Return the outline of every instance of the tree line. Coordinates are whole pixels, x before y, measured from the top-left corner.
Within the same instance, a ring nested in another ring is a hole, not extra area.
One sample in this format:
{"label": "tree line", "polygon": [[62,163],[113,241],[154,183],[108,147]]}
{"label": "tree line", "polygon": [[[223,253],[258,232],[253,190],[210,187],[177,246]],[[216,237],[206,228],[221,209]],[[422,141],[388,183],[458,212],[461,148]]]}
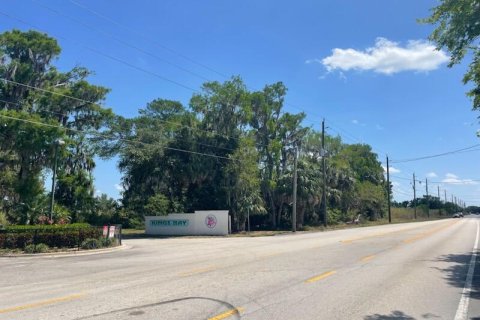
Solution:
{"label": "tree line", "polygon": [[[247,214],[251,215],[253,224],[266,228],[286,228],[291,224],[292,207],[293,156],[298,149],[298,183],[297,220],[299,226],[319,224],[323,218],[321,194],[324,190],[321,162],[322,156],[327,157],[325,190],[328,222],[333,223],[347,221],[360,212],[373,221],[385,215],[387,189],[381,164],[371,147],[365,144],[346,144],[337,136],[325,135],[326,156],[322,153],[321,132],[304,125],[306,114],[286,112],[284,105],[287,89],[282,82],[265,85],[262,90],[250,91],[240,77],[234,77],[224,82],[206,82],[187,104],[160,98],[151,101],[133,118],[123,118],[102,105],[110,89],[89,83],[90,70],[78,66],[66,72],[59,71],[54,64],[62,50],[54,38],[40,32],[12,30],[0,34],[0,182],[1,214],[5,223],[34,224],[46,219],[50,194],[45,188],[45,177],[53,168],[55,148],[58,148],[58,181],[54,190],[55,202],[53,222],[119,222],[133,226],[142,224],[143,216],[207,209],[229,209],[234,229],[244,231]],[[108,159],[115,156],[119,157],[118,168],[122,174],[123,193],[120,202],[95,193],[93,174],[96,158]],[[59,140],[66,141],[64,146],[55,146]]]}

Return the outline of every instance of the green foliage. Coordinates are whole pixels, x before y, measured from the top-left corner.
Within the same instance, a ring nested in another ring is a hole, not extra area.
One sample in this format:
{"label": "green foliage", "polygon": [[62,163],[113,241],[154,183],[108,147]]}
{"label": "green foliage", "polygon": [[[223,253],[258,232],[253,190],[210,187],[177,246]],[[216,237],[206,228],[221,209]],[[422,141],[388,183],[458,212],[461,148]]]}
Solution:
{"label": "green foliage", "polygon": [[[0,77],[8,80],[0,82],[0,155],[0,198],[8,200],[0,204],[0,209],[6,212],[9,220],[14,223],[31,224],[46,210],[42,203],[45,192],[43,184],[43,173],[53,167],[55,151],[55,141],[62,138],[67,144],[58,149],[58,183],[55,192],[58,203],[69,209],[71,221],[82,221],[93,209],[93,181],[91,175],[95,165],[93,158],[101,146],[96,140],[77,130],[99,130],[109,125],[113,118],[112,111],[94,103],[86,103],[81,100],[102,101],[108,92],[106,88],[89,84],[86,79],[91,73],[83,67],[77,67],[64,73],[58,71],[52,64],[61,51],[57,41],[47,35],[34,31],[23,32],[18,30],[0,33]],[[76,100],[66,96],[74,96]]]}
{"label": "green foliage", "polygon": [[98,249],[102,247],[102,242],[100,239],[94,238],[86,238],[81,244],[81,248],[84,249]]}
{"label": "green foliage", "polygon": [[8,225],[9,223],[7,219],[7,217],[5,213],[1,211],[0,212],[0,229],[2,229]]}
{"label": "green foliage", "polygon": [[99,228],[93,227],[87,224],[72,224],[70,225],[38,225],[34,226],[22,225],[17,225],[7,226],[4,230],[0,230],[0,248],[8,248],[12,249],[19,248],[24,248],[27,244],[44,243],[51,247],[57,247],[61,248],[76,247],[86,238],[98,238],[102,235],[102,231]]}
{"label": "green foliage", "polygon": [[154,195],[147,200],[147,204],[144,206],[145,214],[151,216],[159,216],[166,215],[171,212],[169,212],[169,201],[165,195],[159,193]]}
{"label": "green foliage", "polygon": [[[97,224],[120,223],[127,227],[143,227],[143,215],[164,215],[171,212],[188,212],[205,209],[229,209],[234,230],[244,230],[247,215],[252,215],[253,223],[274,229],[289,227],[293,210],[292,205],[293,160],[296,150],[300,149],[298,162],[297,219],[300,228],[305,224],[318,224],[321,220],[320,208],[325,204],[329,208],[328,219],[331,224],[349,220],[354,213],[361,213],[373,220],[384,215],[386,192],[382,166],[370,146],[361,144],[347,145],[340,138],[326,135],[324,142],[320,133],[303,125],[305,114],[285,112],[283,104],[288,90],[282,81],[267,85],[261,90],[250,91],[239,76],[222,82],[205,82],[200,91],[192,96],[187,107],[178,102],[159,98],[150,102],[131,120],[116,115],[100,105],[110,90],[87,82],[91,72],[81,66],[62,73],[52,64],[61,52],[58,42],[47,35],[32,31],[24,32],[15,30],[0,34],[0,76],[10,81],[0,81],[0,113],[0,199],[0,212],[4,212],[8,221],[19,224],[82,222]],[[0,243],[22,248],[27,244],[41,240],[49,246],[74,246],[89,238],[96,239],[98,231],[93,228],[78,228],[73,226],[63,228],[55,226],[50,229],[11,229],[7,236],[0,233]],[[105,195],[95,198],[93,175],[95,155],[105,159],[117,155],[124,188],[121,204]],[[54,194],[56,200],[53,221],[48,220],[49,195],[44,188],[44,174],[54,166],[55,154],[58,159],[57,183]],[[326,176],[322,172],[322,142],[326,148]],[[85,133],[91,130],[108,134],[111,139]],[[56,145],[57,139],[65,140],[64,146]],[[322,192],[327,196],[326,203],[322,203]],[[23,83],[28,86],[14,85],[13,81]],[[31,86],[40,87],[43,91],[33,90]]]}
{"label": "green foliage", "polygon": [[26,246],[25,245],[24,252],[27,253],[43,253],[48,252],[49,248],[49,246],[43,243],[39,243],[35,245],[34,244],[30,244]]}
{"label": "green foliage", "polygon": [[467,54],[472,57],[468,70],[463,79],[464,84],[471,83],[475,87],[467,93],[473,100],[473,109],[480,109],[480,48],[478,45],[478,37],[480,36],[479,13],[480,0],[440,0],[440,4],[432,9],[432,15],[428,18],[421,20],[422,22],[432,24],[436,27],[429,38],[434,41],[439,49],[444,48],[448,50],[450,54],[450,67],[461,62]]}
{"label": "green foliage", "polygon": [[115,245],[115,241],[110,238],[101,238],[100,243],[102,248],[103,247],[110,247]]}

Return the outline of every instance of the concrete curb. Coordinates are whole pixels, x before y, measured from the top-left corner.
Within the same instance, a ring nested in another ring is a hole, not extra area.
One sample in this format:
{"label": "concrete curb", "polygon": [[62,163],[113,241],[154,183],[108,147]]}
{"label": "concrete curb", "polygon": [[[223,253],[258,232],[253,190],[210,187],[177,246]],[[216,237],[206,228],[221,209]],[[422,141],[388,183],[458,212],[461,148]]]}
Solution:
{"label": "concrete curb", "polygon": [[3,258],[19,258],[26,257],[31,258],[38,257],[38,258],[42,257],[57,258],[64,257],[83,256],[101,254],[129,249],[132,247],[125,244],[115,247],[99,249],[88,250],[56,252],[47,253],[27,254],[12,254],[0,255],[0,259]]}

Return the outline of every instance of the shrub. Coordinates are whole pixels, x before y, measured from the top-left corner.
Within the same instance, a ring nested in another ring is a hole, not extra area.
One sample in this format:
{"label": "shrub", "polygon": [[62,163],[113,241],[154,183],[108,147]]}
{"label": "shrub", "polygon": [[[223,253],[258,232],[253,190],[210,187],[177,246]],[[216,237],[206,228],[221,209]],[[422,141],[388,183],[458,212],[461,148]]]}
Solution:
{"label": "shrub", "polygon": [[98,240],[100,239],[92,238],[88,238],[82,242],[81,247],[83,249],[97,249],[102,247],[102,241]]}
{"label": "shrub", "polygon": [[43,253],[48,251],[49,247],[49,246],[43,243],[40,243],[36,245],[32,244],[27,245],[24,250],[25,253]]}
{"label": "shrub", "polygon": [[115,240],[114,242],[111,238],[101,238],[101,243],[102,247],[109,247],[114,245],[115,244]]}
{"label": "shrub", "polygon": [[0,212],[0,229],[4,228],[7,224],[8,226],[8,221],[5,213],[1,211]]}
{"label": "shrub", "polygon": [[67,225],[60,225],[12,226],[7,226],[4,230],[0,230],[0,248],[10,248],[8,249],[24,248],[26,245],[38,243],[44,243],[50,247],[75,247],[82,243],[86,238],[97,238],[101,237],[102,232],[99,228],[93,227],[87,224],[69,224]]}

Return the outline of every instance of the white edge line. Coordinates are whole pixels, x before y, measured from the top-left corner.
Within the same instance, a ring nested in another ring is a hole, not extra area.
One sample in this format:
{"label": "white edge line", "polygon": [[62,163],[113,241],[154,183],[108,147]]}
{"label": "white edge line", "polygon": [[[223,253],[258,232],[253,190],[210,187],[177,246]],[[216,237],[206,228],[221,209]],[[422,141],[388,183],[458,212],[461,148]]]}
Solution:
{"label": "white edge line", "polygon": [[466,320],[468,315],[468,311],[470,295],[472,287],[472,283],[475,267],[478,246],[479,236],[479,223],[477,220],[477,227],[476,238],[475,240],[471,258],[464,288],[462,292],[461,298],[455,316],[454,320]]}

